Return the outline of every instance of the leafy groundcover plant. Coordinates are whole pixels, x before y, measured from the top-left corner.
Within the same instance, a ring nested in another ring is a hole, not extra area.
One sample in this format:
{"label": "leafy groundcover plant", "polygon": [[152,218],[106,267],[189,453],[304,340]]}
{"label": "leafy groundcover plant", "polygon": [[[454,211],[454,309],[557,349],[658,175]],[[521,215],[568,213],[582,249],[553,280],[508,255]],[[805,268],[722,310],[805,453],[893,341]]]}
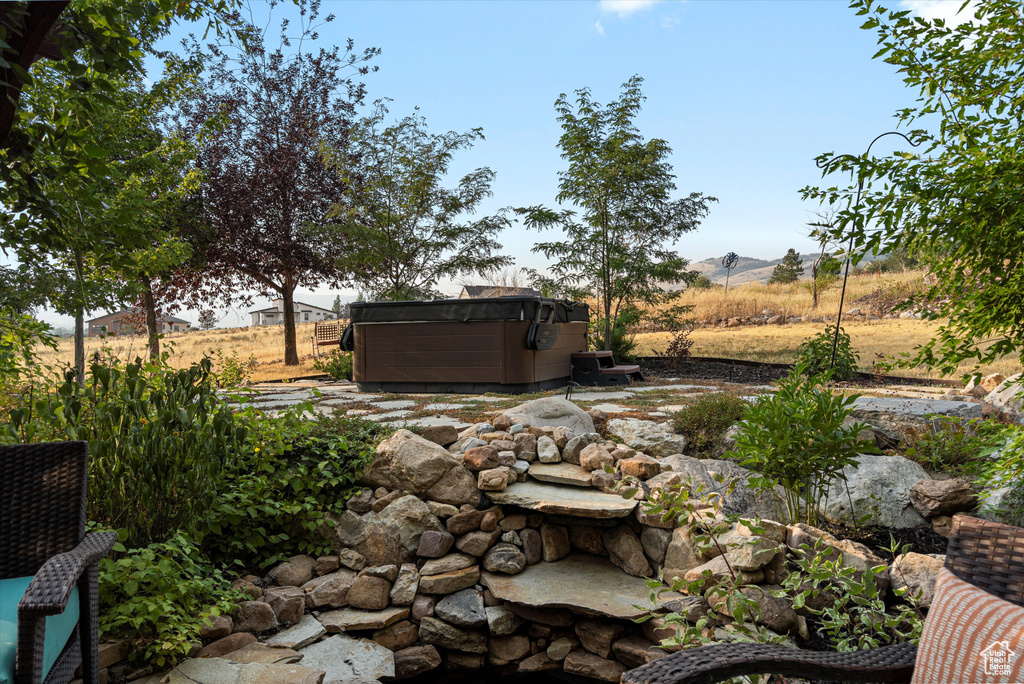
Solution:
{"label": "leafy groundcover plant", "polygon": [[159,667],[174,661],[188,653],[208,616],[231,613],[238,601],[249,598],[231,588],[229,580],[207,560],[188,537],[178,534],[163,542],[155,542],[142,548],[127,550],[121,543],[115,547],[121,557],[101,559],[99,567],[100,635],[104,638],[121,637],[135,639],[135,654]]}
{"label": "leafy groundcover plant", "polygon": [[741,418],[749,403],[737,396],[724,393],[704,394],[672,415],[671,423],[675,431],[686,436],[695,452],[703,452],[713,445],[718,437]]}

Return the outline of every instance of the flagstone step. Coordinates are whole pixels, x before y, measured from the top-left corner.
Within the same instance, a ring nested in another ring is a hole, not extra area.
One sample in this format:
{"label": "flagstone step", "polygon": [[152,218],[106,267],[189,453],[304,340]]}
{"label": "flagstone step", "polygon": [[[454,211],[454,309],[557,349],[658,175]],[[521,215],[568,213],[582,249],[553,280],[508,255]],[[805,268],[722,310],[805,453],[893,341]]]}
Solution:
{"label": "flagstone step", "polygon": [[527,480],[529,481],[512,483],[504,491],[487,493],[492,502],[499,504],[514,505],[544,513],[557,514],[589,518],[620,518],[629,515],[636,507],[637,501],[633,499],[624,499],[617,494],[606,493],[596,489]]}
{"label": "flagstone step", "polygon": [[[587,615],[600,615],[620,619],[635,619],[645,614],[650,607],[649,588],[642,578],[630,576],[604,558],[587,554],[575,553],[555,562],[543,562],[530,566],[518,575],[508,575],[486,572],[481,573],[481,582],[496,598],[532,608],[553,609],[564,609]],[[678,593],[668,592],[658,598],[659,604],[682,596]]]}

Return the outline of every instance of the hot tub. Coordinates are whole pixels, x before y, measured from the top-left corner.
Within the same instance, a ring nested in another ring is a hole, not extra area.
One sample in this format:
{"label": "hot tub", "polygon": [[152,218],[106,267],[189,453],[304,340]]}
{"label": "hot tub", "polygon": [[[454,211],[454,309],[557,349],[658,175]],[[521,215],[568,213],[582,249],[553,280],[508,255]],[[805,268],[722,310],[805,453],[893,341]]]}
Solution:
{"label": "hot tub", "polygon": [[491,392],[516,393],[532,392],[565,386],[571,375],[571,353],[586,350],[589,312],[586,304],[532,296],[508,296],[496,298],[395,302],[355,302],[350,305],[353,330],[353,378],[360,390],[411,393],[476,393]]}

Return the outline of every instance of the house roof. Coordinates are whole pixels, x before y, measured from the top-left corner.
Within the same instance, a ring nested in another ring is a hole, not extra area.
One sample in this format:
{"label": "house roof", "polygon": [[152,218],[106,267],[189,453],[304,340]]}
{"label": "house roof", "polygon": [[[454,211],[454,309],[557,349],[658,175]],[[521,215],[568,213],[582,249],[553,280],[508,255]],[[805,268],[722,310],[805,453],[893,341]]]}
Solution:
{"label": "house roof", "polygon": [[533,288],[525,287],[509,287],[486,285],[467,285],[462,288],[468,296],[472,298],[488,298],[509,295],[534,296],[540,296],[541,292]]}
{"label": "house roof", "polygon": [[[335,313],[332,309],[321,307],[303,302],[293,301],[293,305],[296,309],[300,306],[329,313]],[[260,313],[282,313],[282,310],[277,308],[275,305],[264,309],[251,310],[249,314]]]}
{"label": "house roof", "polygon": [[[88,320],[85,323],[90,323],[111,317],[120,318],[131,316],[138,315],[142,312],[138,310],[131,310],[121,309],[117,311],[105,314],[99,317]],[[168,315],[157,316],[157,320],[161,322],[191,324],[190,321]]]}

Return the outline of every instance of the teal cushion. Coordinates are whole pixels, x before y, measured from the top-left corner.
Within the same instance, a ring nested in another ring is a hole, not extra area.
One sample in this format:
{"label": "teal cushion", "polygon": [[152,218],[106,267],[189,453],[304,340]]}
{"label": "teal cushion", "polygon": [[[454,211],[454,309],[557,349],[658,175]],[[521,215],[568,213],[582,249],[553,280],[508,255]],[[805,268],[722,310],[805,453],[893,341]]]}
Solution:
{"label": "teal cushion", "polygon": [[[17,643],[17,608],[32,579],[30,575],[29,577],[0,580],[0,684],[12,684],[14,680],[14,672]],[[42,675],[44,680],[71,636],[79,620],[79,596],[77,586],[72,591],[69,601],[63,613],[46,617],[45,624],[44,654]]]}

